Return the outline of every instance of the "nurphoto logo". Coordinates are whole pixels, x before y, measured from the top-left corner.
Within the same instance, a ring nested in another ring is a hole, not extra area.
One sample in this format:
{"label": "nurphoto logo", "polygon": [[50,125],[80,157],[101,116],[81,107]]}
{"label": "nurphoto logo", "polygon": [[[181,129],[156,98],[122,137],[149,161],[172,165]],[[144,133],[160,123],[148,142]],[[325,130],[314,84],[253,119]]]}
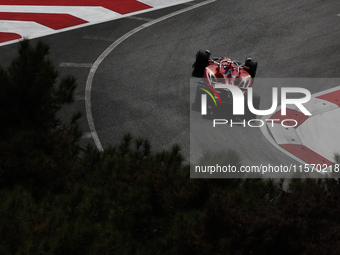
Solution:
{"label": "nurphoto logo", "polygon": [[[270,114],[274,113],[277,108],[278,100],[278,87],[272,87],[272,104],[269,109],[263,110],[255,109],[253,101],[253,88],[247,88],[247,103],[245,100],[244,92],[238,87],[228,84],[217,83],[212,86],[208,85],[211,89],[212,93],[206,89],[200,88],[207,93],[201,93],[201,115],[207,115],[207,110],[208,106],[207,99],[207,94],[211,97],[217,107],[217,104],[215,98],[219,100],[222,107],[222,102],[219,93],[216,89],[220,90],[224,90],[231,94],[232,96],[233,115],[240,118],[245,115],[245,104],[252,114],[260,116],[270,115]],[[287,112],[287,105],[295,105],[304,115],[308,116],[312,115],[303,104],[309,102],[311,95],[310,91],[304,88],[290,87],[281,87],[281,115],[285,116]],[[248,121],[248,126],[253,127],[260,127],[264,125],[263,119],[253,119]],[[281,121],[282,126],[289,127],[293,127],[298,124],[296,120],[292,119],[285,119]],[[219,124],[227,124],[229,121],[225,119],[213,119],[213,127]],[[304,97],[298,98],[287,98],[287,93],[299,93],[304,94]],[[230,119],[230,124],[245,124],[245,120],[242,122],[234,123]],[[265,121],[274,123],[275,119],[269,119]],[[295,125],[286,125],[285,122],[290,123],[294,121]],[[255,121],[258,125],[249,124]]]}

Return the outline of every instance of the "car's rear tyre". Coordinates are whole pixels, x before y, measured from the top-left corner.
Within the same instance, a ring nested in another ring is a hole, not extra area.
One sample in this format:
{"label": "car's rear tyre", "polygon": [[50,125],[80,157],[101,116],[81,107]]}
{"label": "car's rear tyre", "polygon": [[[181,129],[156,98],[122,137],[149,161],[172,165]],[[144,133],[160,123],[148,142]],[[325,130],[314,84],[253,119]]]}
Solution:
{"label": "car's rear tyre", "polygon": [[204,70],[206,66],[207,66],[209,62],[208,62],[210,57],[210,53],[208,50],[204,51],[203,50],[199,50],[196,55],[196,60],[194,64],[194,69],[192,73],[192,76],[197,77],[203,77],[204,73]]}
{"label": "car's rear tyre", "polygon": [[251,76],[253,78],[255,77],[258,63],[256,62],[258,61],[255,61],[249,58],[247,58],[245,62],[244,66],[248,67],[250,69],[247,70],[248,72]]}

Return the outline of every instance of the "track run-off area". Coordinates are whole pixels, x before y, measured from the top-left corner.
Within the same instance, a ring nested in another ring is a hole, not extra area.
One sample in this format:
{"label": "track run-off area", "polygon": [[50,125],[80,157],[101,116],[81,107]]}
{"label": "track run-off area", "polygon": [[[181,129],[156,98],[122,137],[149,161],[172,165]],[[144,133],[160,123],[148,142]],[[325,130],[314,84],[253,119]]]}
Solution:
{"label": "track run-off area", "polygon": [[[169,149],[173,144],[180,144],[184,155],[188,159],[190,154],[190,91],[189,86],[192,67],[198,49],[209,49],[214,56],[226,56],[242,61],[249,56],[258,61],[257,78],[339,78],[340,59],[338,58],[340,51],[339,41],[340,37],[340,4],[334,0],[321,4],[317,1],[273,1],[265,0],[254,2],[211,0],[182,2],[172,6],[160,5],[152,10],[146,7],[158,1],[139,1],[147,9],[133,10],[127,14],[115,8],[116,18],[109,21],[104,14],[101,22],[88,21],[81,23],[86,18],[61,11],[57,13],[61,18],[60,24],[71,24],[68,28],[52,27],[55,23],[50,20],[47,27],[29,38],[39,37],[51,45],[51,58],[58,67],[60,75],[73,74],[77,79],[76,103],[62,112],[66,117],[76,110],[81,110],[84,114],[80,124],[85,132],[83,142],[93,142],[101,150],[109,145],[118,143],[125,133],[129,132],[136,137],[148,138],[155,150]],[[195,139],[197,149],[191,150],[193,158],[198,159],[207,151],[219,151],[234,149],[240,154],[244,165],[258,165],[262,164],[285,165],[300,163],[297,159],[277,148],[262,134],[260,128],[242,127],[222,127],[214,131],[214,138],[219,142],[213,143],[205,143],[211,132],[211,123],[207,121],[197,128],[202,135],[202,139]],[[267,109],[271,103],[271,84],[255,81],[254,88],[261,97],[260,108]],[[3,38],[0,54],[2,66],[6,65],[15,55],[17,44]],[[13,25],[18,21],[13,19],[9,21],[1,21],[2,33],[17,34],[21,37],[27,36]],[[340,85],[332,83],[304,85],[313,95]],[[26,19],[33,20],[27,15],[39,7],[22,5],[22,1],[10,1],[20,3],[18,11]],[[0,6],[0,20],[9,15],[9,5]],[[29,27],[45,27],[41,13],[37,24],[28,24]],[[95,11],[112,12],[112,8],[92,6]],[[193,118],[201,118],[200,112],[191,113]],[[44,13],[51,13],[49,7],[44,6]],[[18,25],[25,31],[24,25]],[[300,87],[299,83],[293,86]]]}

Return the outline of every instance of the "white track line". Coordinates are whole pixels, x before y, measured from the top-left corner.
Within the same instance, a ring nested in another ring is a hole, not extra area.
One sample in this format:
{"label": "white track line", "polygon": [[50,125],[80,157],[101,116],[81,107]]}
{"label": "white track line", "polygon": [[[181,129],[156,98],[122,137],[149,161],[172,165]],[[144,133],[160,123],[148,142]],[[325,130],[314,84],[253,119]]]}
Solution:
{"label": "white track line", "polygon": [[87,68],[91,68],[93,64],[91,63],[67,63],[63,62],[58,66],[63,67],[72,67]]}
{"label": "white track line", "polygon": [[[136,33],[148,27],[172,17],[194,9],[216,1],[217,0],[208,0],[197,4],[166,15],[157,19],[144,24],[130,31],[121,37],[113,43],[100,55],[91,68],[88,77],[86,84],[85,91],[85,103],[86,113],[87,119],[91,134],[96,146],[99,151],[103,151],[103,148],[97,133],[94,122],[92,113],[91,98],[91,94],[92,86],[94,75],[102,61],[121,43]],[[146,2],[148,1],[143,1]]]}
{"label": "white track line", "polygon": [[153,19],[139,17],[133,16],[130,16],[126,17],[126,18],[138,20],[149,22],[153,20]]}

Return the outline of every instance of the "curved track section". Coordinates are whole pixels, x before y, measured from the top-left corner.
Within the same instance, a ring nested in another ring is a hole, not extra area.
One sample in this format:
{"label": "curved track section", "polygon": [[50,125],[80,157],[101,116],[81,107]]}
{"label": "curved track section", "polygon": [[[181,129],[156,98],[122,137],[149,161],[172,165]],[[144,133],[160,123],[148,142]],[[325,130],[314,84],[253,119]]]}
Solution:
{"label": "curved track section", "polygon": [[[135,34],[114,50],[103,62],[97,72],[93,84],[93,106],[94,120],[98,129],[99,138],[107,144],[115,143],[127,130],[136,136],[148,137],[157,149],[164,149],[175,143],[181,144],[187,158],[189,154],[189,90],[188,86],[192,63],[197,50],[208,48],[216,55],[227,55],[234,59],[242,59],[251,56],[259,61],[258,77],[336,77],[339,61],[334,53],[339,51],[338,45],[340,22],[334,9],[335,1],[317,9],[318,2],[293,2],[289,4],[283,1],[263,1],[246,5],[240,2],[230,2],[216,1],[216,2],[164,21]],[[259,129],[246,127],[232,128],[223,127],[217,134],[221,142],[212,146],[205,143],[206,138],[196,141],[198,148],[214,151],[224,150],[231,148],[236,150],[242,155],[244,164],[249,165],[269,163],[275,165],[296,163],[296,161],[275,148],[264,138]],[[256,83],[256,90],[261,96],[261,107],[265,108],[270,104],[271,84]],[[203,134],[209,134],[211,122],[198,127]],[[199,149],[193,152],[197,159],[204,154],[204,150]],[[317,87],[308,87],[312,94],[326,88]],[[196,117],[201,118],[199,112]]]}
{"label": "curved track section", "polygon": [[142,2],[137,0],[129,0],[123,2],[119,0],[102,1],[82,0],[67,1],[63,0],[42,0],[38,1],[34,0],[4,0],[0,2],[0,46],[7,44],[11,44],[21,38],[35,38],[51,34],[58,33],[87,26],[134,15],[188,2],[191,0],[177,0],[169,2],[165,1],[146,0]]}
{"label": "curved track section", "polygon": [[216,0],[209,0],[195,5],[169,14],[159,18],[155,20],[151,20],[151,21],[136,28],[130,31],[121,37],[108,47],[99,57],[95,62],[91,68],[86,84],[85,91],[85,98],[86,114],[88,122],[91,132],[91,134],[98,149],[102,152],[103,148],[97,133],[94,122],[92,112],[91,98],[91,94],[93,79],[94,75],[98,68],[100,64],[114,49],[131,36],[146,28],[158,23],[167,19],[186,12],[202,6],[211,3]]}
{"label": "curved track section", "polygon": [[[88,76],[92,73],[91,94],[90,107],[98,138],[104,148],[119,141],[124,133],[129,132],[138,137],[149,138],[155,150],[166,149],[176,143],[181,145],[185,157],[189,159],[189,120],[190,112],[189,87],[192,64],[198,49],[210,49],[214,56],[226,56],[242,61],[247,57],[252,57],[259,62],[257,76],[261,78],[294,78],[305,77],[332,78],[339,77],[340,59],[340,48],[338,43],[340,38],[340,7],[337,0],[331,0],[321,4],[317,0],[305,1],[262,0],[254,2],[232,1],[217,1],[169,18],[147,27],[147,24],[176,11],[192,6],[203,1],[195,1],[172,7],[82,28],[42,38],[51,44],[51,57],[59,66],[60,75],[71,74],[77,77],[79,85],[76,92],[76,103],[63,111],[65,118],[75,109],[80,110],[86,115],[84,104]],[[233,149],[239,152],[245,165],[257,165],[269,163],[276,165],[293,163],[297,162],[273,146],[262,134],[259,128],[232,128],[222,127],[217,136],[221,142],[212,146],[205,143],[205,139],[197,140],[198,148],[215,151]],[[255,89],[261,96],[261,109],[268,109],[271,104],[271,83],[255,83]],[[8,45],[0,48],[0,59],[4,67],[16,52],[16,45]],[[100,63],[96,62],[103,53],[120,38],[141,26],[146,26],[114,47]],[[333,83],[306,87],[312,94],[331,88]],[[85,130],[84,142],[90,142],[93,129],[89,129],[85,117],[81,124]],[[197,128],[203,134],[209,133],[211,123],[207,121]],[[192,154],[197,159],[204,154],[204,150],[198,149]],[[193,118],[201,118],[200,113],[193,113]],[[90,68],[96,65],[96,73]]]}

